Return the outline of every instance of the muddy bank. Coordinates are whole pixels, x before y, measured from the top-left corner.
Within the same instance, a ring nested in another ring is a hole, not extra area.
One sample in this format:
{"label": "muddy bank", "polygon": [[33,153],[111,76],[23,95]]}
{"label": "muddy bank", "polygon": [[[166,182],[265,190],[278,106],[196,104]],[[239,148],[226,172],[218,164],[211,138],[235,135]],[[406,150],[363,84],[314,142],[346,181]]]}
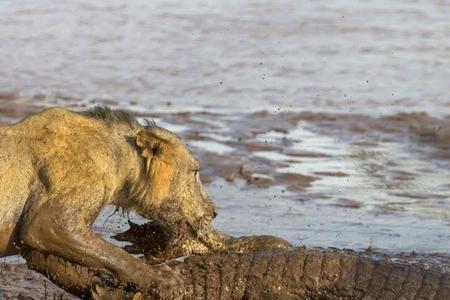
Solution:
{"label": "muddy bank", "polygon": [[13,265],[4,265],[0,266],[0,299],[11,300],[75,300],[79,298],[68,293],[56,286],[50,281],[42,275],[29,269],[25,264],[15,264]]}

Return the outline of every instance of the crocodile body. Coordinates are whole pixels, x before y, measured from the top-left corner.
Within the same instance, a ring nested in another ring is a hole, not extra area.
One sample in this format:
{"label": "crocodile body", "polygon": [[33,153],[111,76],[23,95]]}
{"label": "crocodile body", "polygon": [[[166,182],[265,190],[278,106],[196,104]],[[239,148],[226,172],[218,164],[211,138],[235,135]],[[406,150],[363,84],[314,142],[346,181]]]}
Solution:
{"label": "crocodile body", "polygon": [[281,299],[415,299],[450,300],[450,274],[434,269],[427,269],[417,264],[397,263],[389,259],[377,259],[367,254],[333,249],[315,249],[297,248],[292,250],[276,250],[269,252],[257,252],[241,255],[232,254],[220,255],[193,256],[180,265],[188,287],[185,299]]}
{"label": "crocodile body", "polygon": [[[281,249],[269,251],[259,251],[241,254],[235,253],[220,253],[190,256],[183,261],[170,261],[170,265],[179,269],[185,279],[186,292],[183,299],[187,300],[244,299],[284,300],[303,299],[409,299],[450,300],[450,273],[445,270],[425,267],[416,263],[399,262],[387,257],[379,257],[363,252],[346,251],[334,249],[305,248],[301,247],[292,249]],[[110,299],[131,299],[137,295],[128,287],[123,287],[106,275],[99,276],[98,270],[88,269],[65,262],[59,259],[34,252],[28,256],[28,262],[31,267],[47,274],[53,274],[52,280],[83,298]],[[95,285],[101,285],[106,282],[100,294],[92,294]],[[144,299],[154,299],[147,295]]]}

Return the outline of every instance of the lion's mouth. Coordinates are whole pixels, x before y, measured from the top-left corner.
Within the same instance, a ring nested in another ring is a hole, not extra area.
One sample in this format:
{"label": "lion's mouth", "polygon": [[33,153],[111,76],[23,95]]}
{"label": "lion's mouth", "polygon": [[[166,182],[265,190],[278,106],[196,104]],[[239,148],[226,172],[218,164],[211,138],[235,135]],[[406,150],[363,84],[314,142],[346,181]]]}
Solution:
{"label": "lion's mouth", "polygon": [[182,245],[188,245],[201,244],[209,250],[214,250],[217,246],[217,238],[214,230],[210,223],[202,223],[202,222],[194,224],[188,221],[184,220],[174,224],[166,223],[168,228],[172,235],[171,243],[174,247]]}
{"label": "lion's mouth", "polygon": [[130,229],[113,237],[119,241],[124,241],[132,244],[124,247],[127,251],[134,254],[144,254],[149,259],[155,262],[192,254],[199,254],[212,251],[218,251],[223,249],[226,237],[214,229],[210,226],[194,227],[185,221],[174,224],[162,221],[153,221],[140,225],[134,223],[129,221]]}

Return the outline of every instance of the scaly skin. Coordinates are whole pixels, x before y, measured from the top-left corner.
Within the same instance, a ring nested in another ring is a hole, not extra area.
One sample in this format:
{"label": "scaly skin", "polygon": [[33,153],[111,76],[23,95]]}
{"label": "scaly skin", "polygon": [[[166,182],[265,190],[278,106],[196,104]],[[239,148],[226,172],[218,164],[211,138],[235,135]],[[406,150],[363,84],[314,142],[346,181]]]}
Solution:
{"label": "scaly skin", "polygon": [[[183,300],[227,299],[265,299],[269,300],[306,299],[415,299],[446,300],[450,299],[450,273],[413,263],[401,263],[385,257],[378,257],[365,253],[332,249],[302,248],[282,249],[267,251],[258,251],[250,253],[214,253],[201,256],[195,255],[187,258],[184,262],[174,261],[170,262],[171,266],[179,269],[184,278],[186,290]],[[60,274],[50,279],[80,296],[97,299],[139,299],[139,295],[124,287],[114,280],[111,274],[99,276],[101,272],[67,263],[62,260],[36,252],[30,252],[26,259],[31,267],[45,274]],[[145,296],[144,299],[155,299],[150,296]]]}
{"label": "scaly skin", "polygon": [[384,259],[379,260],[366,254],[332,249],[315,249],[297,248],[292,250],[276,250],[268,252],[258,252],[241,255],[231,254],[196,256],[190,257],[184,262],[178,264],[185,279],[187,290],[184,299],[319,299],[431,299],[438,300],[450,299],[450,274],[436,270],[428,269],[416,264],[403,264]]}

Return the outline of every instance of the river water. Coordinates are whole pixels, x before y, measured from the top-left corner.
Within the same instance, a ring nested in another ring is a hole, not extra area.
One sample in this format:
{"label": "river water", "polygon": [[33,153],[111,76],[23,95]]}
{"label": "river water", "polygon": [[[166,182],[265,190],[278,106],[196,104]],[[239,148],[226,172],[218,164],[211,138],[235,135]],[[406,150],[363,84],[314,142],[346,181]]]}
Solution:
{"label": "river water", "polygon": [[[450,75],[450,2],[441,0],[234,1],[153,1],[135,0],[63,1],[47,0],[21,1],[1,0],[0,5],[0,123],[11,123],[45,107],[57,105],[75,109],[104,105],[131,111],[141,118],[148,117],[181,135],[203,165],[203,177],[209,192],[221,210],[214,225],[229,234],[273,234],[281,236],[296,244],[363,249],[369,247],[393,251],[409,251],[449,253],[450,227],[450,116],[450,92],[448,86]],[[106,237],[126,226],[126,220],[117,215],[107,219],[107,210],[94,227]]]}
{"label": "river water", "polygon": [[110,0],[86,1],[24,0],[20,1],[2,0],[0,4],[0,84],[7,89],[14,89],[27,96],[44,95],[51,98],[92,99],[102,98],[126,103],[137,102],[150,110],[170,101],[178,109],[250,110],[282,108],[300,110],[362,111],[370,113],[390,113],[394,111],[417,110],[441,114],[447,110],[450,99],[447,84],[450,73],[448,66],[450,59],[450,2],[443,0],[388,0],[242,1],[209,1],[203,0],[181,1]]}

